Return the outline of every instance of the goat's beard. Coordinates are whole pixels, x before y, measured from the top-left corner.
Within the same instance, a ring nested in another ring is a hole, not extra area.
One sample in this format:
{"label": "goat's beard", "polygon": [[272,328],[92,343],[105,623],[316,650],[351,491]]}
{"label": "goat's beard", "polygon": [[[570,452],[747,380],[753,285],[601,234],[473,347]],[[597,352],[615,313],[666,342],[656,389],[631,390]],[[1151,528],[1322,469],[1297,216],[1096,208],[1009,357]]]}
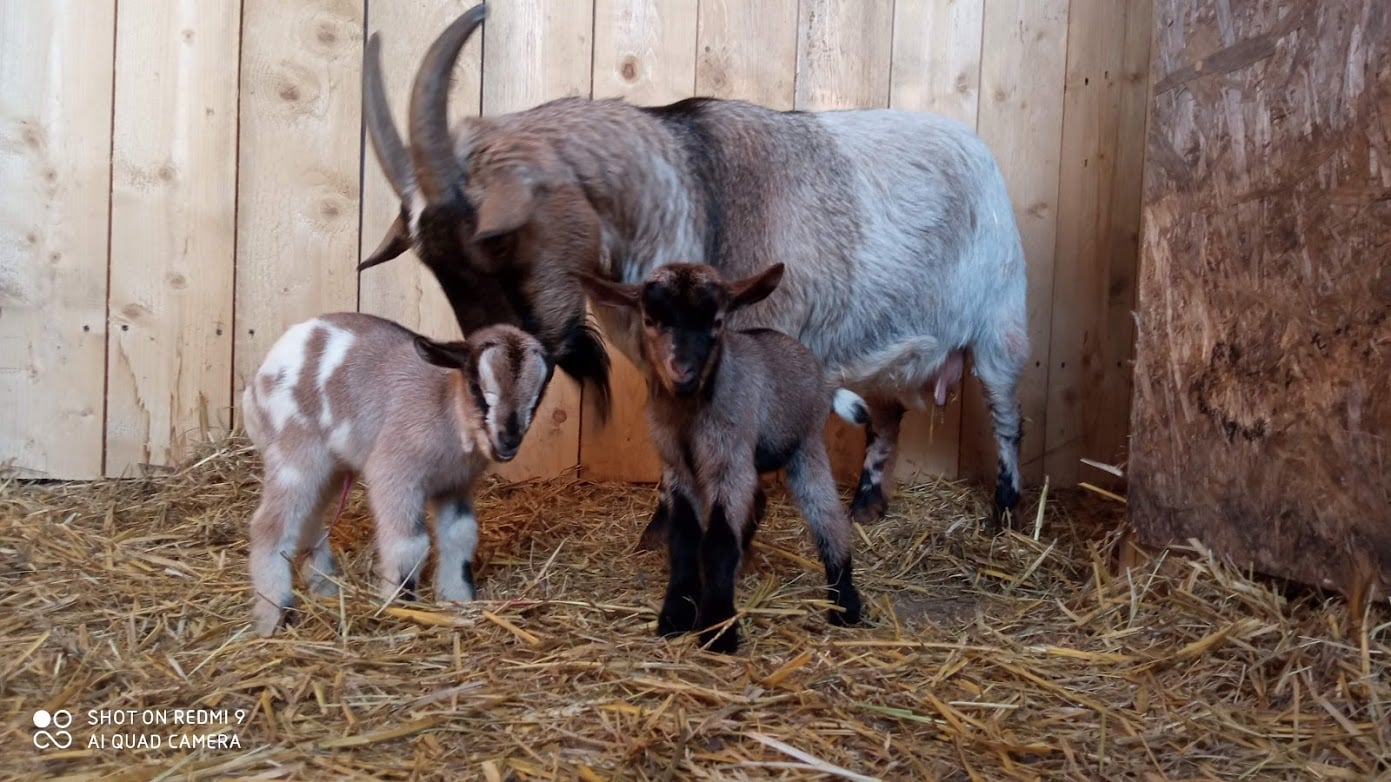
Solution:
{"label": "goat's beard", "polygon": [[610,361],[602,338],[595,327],[582,319],[577,319],[568,326],[559,348],[555,352],[558,357],[555,363],[566,374],[584,386],[587,392],[594,394],[595,409],[599,412],[601,420],[606,420],[609,413],[611,396],[609,375]]}

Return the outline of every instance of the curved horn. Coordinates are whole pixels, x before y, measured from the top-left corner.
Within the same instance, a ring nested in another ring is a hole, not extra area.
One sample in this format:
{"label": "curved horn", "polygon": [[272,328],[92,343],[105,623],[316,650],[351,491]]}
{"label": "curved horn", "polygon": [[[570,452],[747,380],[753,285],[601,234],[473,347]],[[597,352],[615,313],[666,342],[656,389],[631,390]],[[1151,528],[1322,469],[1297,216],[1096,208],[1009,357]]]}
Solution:
{"label": "curved horn", "polygon": [[370,140],[383,171],[392,188],[403,202],[408,202],[416,189],[415,177],[412,170],[410,157],[394,124],[383,86],[380,58],[380,39],[378,33],[373,33],[367,43],[363,75],[364,118]]}
{"label": "curved horn", "polygon": [[409,115],[410,151],[419,187],[427,202],[433,204],[446,200],[451,193],[460,192],[465,181],[465,174],[455,156],[447,125],[447,101],[452,69],[465,42],[486,17],[486,6],[480,3],[466,12],[443,32],[430,47],[416,76],[410,100]]}

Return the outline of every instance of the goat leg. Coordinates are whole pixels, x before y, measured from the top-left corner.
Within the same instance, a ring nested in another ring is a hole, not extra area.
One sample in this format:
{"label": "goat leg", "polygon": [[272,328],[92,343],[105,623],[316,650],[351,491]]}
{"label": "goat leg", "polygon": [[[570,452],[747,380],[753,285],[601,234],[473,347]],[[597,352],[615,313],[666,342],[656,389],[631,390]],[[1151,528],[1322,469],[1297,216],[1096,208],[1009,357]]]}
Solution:
{"label": "goat leg", "polygon": [[667,637],[684,634],[695,629],[697,618],[697,604],[701,591],[701,584],[699,555],[703,536],[695,510],[689,498],[680,492],[673,492],[671,509],[669,515],[671,531],[668,537],[669,567],[669,580],[658,622],[657,632],[659,636]]}
{"label": "goat leg", "polygon": [[870,414],[870,422],[866,429],[867,435],[865,460],[857,489],[851,505],[851,518],[858,523],[869,523],[883,519],[888,507],[888,495],[892,488],[892,475],[897,448],[901,421],[905,409],[897,400],[880,400],[867,401]]}

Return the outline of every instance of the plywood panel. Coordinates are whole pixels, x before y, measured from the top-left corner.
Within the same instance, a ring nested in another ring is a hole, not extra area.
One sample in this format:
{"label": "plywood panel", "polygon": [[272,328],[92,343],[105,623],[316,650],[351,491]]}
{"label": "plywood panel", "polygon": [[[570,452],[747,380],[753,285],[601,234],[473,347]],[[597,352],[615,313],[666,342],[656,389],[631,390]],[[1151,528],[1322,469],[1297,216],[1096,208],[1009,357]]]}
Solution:
{"label": "plywood panel", "polygon": [[357,310],[360,137],[360,98],[363,10],[359,0],[246,0],[243,6],[241,74],[237,220],[235,377],[233,400],[239,404],[241,386],[252,377],[272,344],[289,325],[325,312]]}
{"label": "plywood panel", "polygon": [[1105,458],[1086,451],[1085,433],[1101,419],[1100,390],[1105,372],[1102,349],[1107,323],[1112,216],[1132,204],[1118,204],[1113,196],[1124,62],[1127,4],[1104,0],[1072,0],[1069,18],[1069,40],[1063,100],[1064,116],[1060,166],[1068,175],[1060,178],[1054,275],[1054,294],[1068,296],[1068,305],[1054,308],[1048,345],[1050,356],[1044,470],[1057,485],[1070,485],[1078,481],[1082,457]]}
{"label": "plywood panel", "polygon": [[797,68],[798,16],[797,4],[773,0],[701,0],[699,7],[696,86],[696,94],[713,97],[745,100],[780,110],[793,109]]}
{"label": "plywood panel", "polygon": [[[804,110],[885,107],[889,99],[891,47],[884,44],[892,41],[893,3],[882,0],[871,0],[863,3],[852,0],[804,0],[800,5],[798,28],[798,67],[795,94],[795,108]],[[864,430],[833,417],[827,427],[827,444],[837,479],[842,482],[857,481],[864,454]]]}
{"label": "plywood panel", "polygon": [[10,462],[24,474],[52,478],[94,478],[102,475],[106,286],[111,126],[114,2],[72,2],[0,3],[0,145],[0,293],[0,463]]}
{"label": "plywood panel", "polygon": [[120,475],[143,463],[170,464],[188,452],[185,444],[205,427],[225,429],[230,408],[234,221],[236,184],[236,136],[240,3],[227,0],[151,0],[118,5],[113,152],[108,368],[107,474]]}
{"label": "plywood panel", "polygon": [[[1025,420],[1021,459],[1025,481],[1038,481],[1042,478],[1047,399],[1050,326],[1054,304],[1054,260],[1062,120],[1062,96],[1067,42],[1068,0],[985,0],[978,131],[996,155],[1006,179],[1021,232],[1028,269],[1028,329],[1033,354],[1022,375],[1019,394]],[[973,379],[966,384],[961,437],[961,470],[980,477],[995,474],[996,452],[991,423],[977,382]]]}
{"label": "plywood panel", "polygon": [[1155,84],[1147,158],[1129,500],[1132,519],[1143,540],[1155,545],[1197,538],[1220,556],[1273,575],[1368,596],[1391,594],[1391,451],[1386,444],[1391,425],[1391,272],[1384,260],[1391,243],[1391,125],[1387,121],[1387,63],[1391,61],[1391,8],[1382,0],[1329,0],[1315,4],[1232,4],[1210,0],[1159,0],[1155,6]]}
{"label": "plywood panel", "polygon": [[[383,84],[398,127],[404,139],[407,132],[405,121],[411,86],[422,57],[437,35],[474,4],[475,0],[397,0],[368,4],[366,24],[369,32],[380,33]],[[437,281],[411,250],[395,260],[360,273],[360,311],[389,318],[437,339],[452,339],[460,337],[457,321]],[[361,258],[371,253],[400,211],[400,201],[387,182],[369,142],[364,139],[362,148],[361,217]],[[456,65],[449,99],[450,117],[478,116],[481,106],[481,59],[483,34],[490,22],[467,43]],[[361,92],[359,85],[344,85],[360,106]]]}
{"label": "plywood panel", "polygon": [[[484,43],[483,113],[490,115],[521,110],[558,97],[591,94],[592,34],[594,22],[592,4],[561,0],[520,0],[490,5],[489,19],[483,27]],[[556,476],[579,464],[579,442],[581,423],[581,397],[579,385],[557,371],[516,461],[498,468],[503,477]]]}
{"label": "plywood panel", "polygon": [[[691,96],[695,87],[697,11],[696,0],[597,0],[595,7],[595,59],[593,75],[593,98],[620,97],[638,105],[660,105]],[[646,384],[637,369],[616,350],[611,348],[613,401],[611,419],[602,426],[592,404],[586,404],[580,453],[586,479],[654,482],[660,478],[660,462],[648,438],[645,416]]]}
{"label": "plywood panel", "polygon": [[[954,0],[944,3],[927,0],[897,0],[894,11],[890,104],[892,108],[932,112],[949,116],[975,127],[978,106],[984,0]],[[910,410],[904,418],[896,471],[898,479],[909,480],[929,474],[955,478],[959,467],[961,415],[961,395],[958,390],[944,409]]]}

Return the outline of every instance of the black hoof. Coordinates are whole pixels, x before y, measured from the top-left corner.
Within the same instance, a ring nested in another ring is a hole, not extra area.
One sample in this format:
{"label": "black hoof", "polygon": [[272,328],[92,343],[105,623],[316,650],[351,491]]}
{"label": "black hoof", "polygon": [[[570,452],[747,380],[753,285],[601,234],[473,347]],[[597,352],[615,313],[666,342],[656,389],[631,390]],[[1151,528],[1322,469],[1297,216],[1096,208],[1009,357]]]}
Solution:
{"label": "black hoof", "polygon": [[700,637],[701,646],[713,652],[723,654],[733,654],[738,650],[740,639],[737,621],[729,623],[726,627],[718,629],[713,628],[702,631]]}
{"label": "black hoof", "polygon": [[668,599],[664,604],[658,618],[657,633],[659,637],[673,637],[688,633],[695,629],[697,615],[696,604],[689,598],[684,597],[677,599]]}
{"label": "black hoof", "polygon": [[831,597],[834,602],[841,610],[828,610],[828,622],[835,626],[849,626],[861,624],[862,620],[862,604],[858,592],[853,587],[847,590],[833,590]]}
{"label": "black hoof", "polygon": [[994,507],[990,523],[990,532],[997,535],[1003,532],[1006,528],[1013,529],[1017,528],[1018,522],[1018,506],[1020,498],[1019,492],[1014,488],[1015,478],[1002,466],[997,482],[994,499]]}
{"label": "black hoof", "polygon": [[404,582],[400,591],[400,599],[409,602],[416,602],[418,599],[418,586],[415,578],[410,578]]}
{"label": "black hoof", "polygon": [[851,505],[851,517],[854,522],[863,524],[875,522],[881,520],[887,512],[888,504],[881,485],[862,483],[857,490]]}

